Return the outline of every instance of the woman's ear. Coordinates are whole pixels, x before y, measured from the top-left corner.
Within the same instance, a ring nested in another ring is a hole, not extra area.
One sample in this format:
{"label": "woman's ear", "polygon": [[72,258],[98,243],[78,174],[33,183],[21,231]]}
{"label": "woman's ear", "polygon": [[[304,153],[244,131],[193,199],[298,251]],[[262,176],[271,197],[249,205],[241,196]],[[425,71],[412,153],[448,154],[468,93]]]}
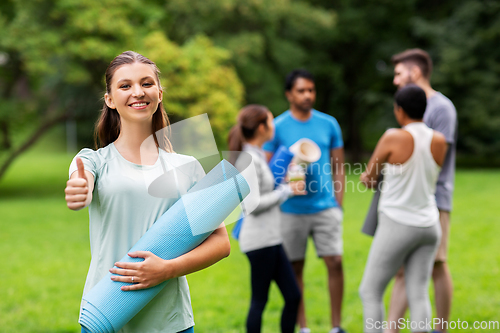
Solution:
{"label": "woman's ear", "polygon": [[160,88],[159,93],[159,101],[161,104],[163,97],[163,90],[164,89]]}
{"label": "woman's ear", "polygon": [[105,93],[104,97],[106,105],[110,108],[112,109],[116,109],[116,107],[112,100],[111,96],[107,93]]}
{"label": "woman's ear", "polygon": [[395,110],[394,111],[397,122],[402,126],[405,121],[406,117],[407,119],[407,115],[406,113],[401,106],[396,106]]}
{"label": "woman's ear", "polygon": [[261,134],[265,134],[267,130],[267,127],[265,123],[260,123],[258,127],[258,132]]}

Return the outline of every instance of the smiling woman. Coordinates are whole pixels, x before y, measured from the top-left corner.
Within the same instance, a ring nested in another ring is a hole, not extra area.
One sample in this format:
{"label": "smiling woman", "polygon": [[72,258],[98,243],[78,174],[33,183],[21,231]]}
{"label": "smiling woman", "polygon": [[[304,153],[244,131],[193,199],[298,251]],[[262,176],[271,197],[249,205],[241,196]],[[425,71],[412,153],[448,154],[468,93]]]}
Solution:
{"label": "smiling woman", "polygon": [[[153,68],[149,65],[141,63],[134,63],[127,66],[123,66],[117,69],[112,81],[110,92],[105,94],[105,99],[106,105],[112,109],[116,109],[119,114],[122,121],[122,131],[124,130],[123,125],[135,119],[150,122],[153,115],[157,110],[157,108],[162,99],[163,92],[153,76]],[[132,110],[146,111],[138,113]]]}
{"label": "smiling woman", "polygon": [[[126,120],[121,118],[122,114],[125,118],[127,109],[138,109],[144,107],[140,104],[147,103],[147,107],[151,110],[151,126],[148,136],[169,125],[169,121],[162,103],[163,91],[160,82],[159,74],[160,72],[155,63],[143,56],[135,52],[127,51],[114,59],[109,66],[106,72],[106,88],[105,101],[100,117],[96,126],[96,133],[95,142],[96,148],[102,148],[117,140],[122,130],[126,131],[130,128],[122,128],[120,123]],[[166,137],[158,138],[154,136],[156,144],[167,151],[171,151],[171,145]],[[135,104],[133,108],[131,104]]]}
{"label": "smiling woman", "polygon": [[[97,150],[84,149],[74,158],[69,171],[70,179],[65,190],[67,206],[74,211],[89,206],[90,237],[92,258],[84,290],[84,295],[109,272],[113,273],[111,280],[126,283],[121,289],[125,292],[153,287],[165,281],[171,280],[152,301],[123,327],[119,332],[181,332],[192,328],[194,324],[188,285],[184,275],[206,268],[229,254],[230,246],[226,230],[223,226],[214,231],[202,244],[190,252],[172,260],[164,260],[146,250],[128,253],[129,257],[145,259],[139,262],[129,263],[116,262],[140,239],[159,217],[177,201],[178,197],[162,198],[150,196],[146,179],[154,179],[162,175],[164,165],[175,167],[183,181],[179,181],[178,177],[163,186],[176,188],[179,197],[183,194],[204,176],[203,168],[193,157],[175,154],[167,137],[156,135],[158,131],[169,124],[162,102],[163,92],[160,84],[159,71],[154,63],[138,53],[127,51],[116,57],[106,70],[106,85],[105,102],[96,127],[96,140]],[[152,136],[155,140],[146,140]]]}

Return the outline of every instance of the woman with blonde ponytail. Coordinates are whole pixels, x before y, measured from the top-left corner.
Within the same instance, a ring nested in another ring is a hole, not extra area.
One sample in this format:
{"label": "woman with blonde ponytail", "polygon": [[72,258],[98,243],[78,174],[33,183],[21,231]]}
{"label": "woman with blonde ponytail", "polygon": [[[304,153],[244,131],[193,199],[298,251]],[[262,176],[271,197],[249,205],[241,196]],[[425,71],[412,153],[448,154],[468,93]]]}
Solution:
{"label": "woman with blonde ponytail", "polygon": [[[267,302],[269,289],[271,281],[275,281],[283,296],[285,301],[281,319],[281,333],[292,333],[294,329],[301,295],[290,264],[281,245],[282,241],[280,233],[280,214],[279,205],[294,195],[303,195],[305,186],[303,181],[280,185],[278,188],[274,188],[274,178],[266,160],[262,145],[274,136],[273,114],[265,107],[260,105],[249,105],[240,110],[237,123],[230,131],[228,141],[229,149],[233,152],[243,151],[251,155],[256,169],[260,194],[260,200],[256,209],[246,217],[240,231],[239,242],[241,251],[245,253],[250,261],[251,271],[252,299],[246,323],[247,333],[261,332],[262,313]],[[244,163],[244,159],[237,159],[235,163],[236,167]]]}

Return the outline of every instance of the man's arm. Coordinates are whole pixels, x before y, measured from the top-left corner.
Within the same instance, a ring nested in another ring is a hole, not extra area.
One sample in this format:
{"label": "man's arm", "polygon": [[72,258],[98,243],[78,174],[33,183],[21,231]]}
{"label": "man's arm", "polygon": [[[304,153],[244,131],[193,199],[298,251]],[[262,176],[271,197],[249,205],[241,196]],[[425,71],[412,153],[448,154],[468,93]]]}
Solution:
{"label": "man's arm", "polygon": [[457,126],[457,116],[455,108],[451,105],[443,105],[434,111],[430,116],[430,118],[425,119],[426,124],[431,128],[443,134],[446,138],[446,142],[450,145],[455,143],[456,132]]}
{"label": "man's arm", "polygon": [[331,163],[333,179],[333,187],[336,199],[339,205],[342,207],[344,194],[345,184],[344,151],[344,147],[339,148],[331,149]]}

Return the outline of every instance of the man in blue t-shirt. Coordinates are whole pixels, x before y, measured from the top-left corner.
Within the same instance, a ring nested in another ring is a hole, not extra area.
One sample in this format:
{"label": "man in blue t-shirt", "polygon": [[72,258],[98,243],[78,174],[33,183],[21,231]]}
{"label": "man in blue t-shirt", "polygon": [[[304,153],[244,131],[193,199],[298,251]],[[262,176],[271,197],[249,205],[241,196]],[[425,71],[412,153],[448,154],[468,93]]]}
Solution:
{"label": "man in blue t-shirt", "polygon": [[[262,147],[268,152],[268,159],[282,145],[289,147],[302,138],[310,139],[318,145],[322,154],[318,161],[309,165],[306,170],[306,195],[292,197],[281,206],[282,214],[282,228],[283,244],[288,257],[291,262],[300,287],[303,293],[303,270],[308,237],[312,235],[318,256],[324,259],[328,272],[332,328],[331,333],[346,332],[340,328],[342,299],[343,295],[342,245],[342,203],[345,183],[344,168],[344,155],[342,135],[339,125],[335,118],[312,108],[315,101],[316,94],[313,76],[305,70],[294,70],[287,76],[285,85],[286,95],[291,108],[275,119],[275,137]],[[301,333],[311,332],[307,327],[304,304],[302,299],[299,309],[298,320]]]}

